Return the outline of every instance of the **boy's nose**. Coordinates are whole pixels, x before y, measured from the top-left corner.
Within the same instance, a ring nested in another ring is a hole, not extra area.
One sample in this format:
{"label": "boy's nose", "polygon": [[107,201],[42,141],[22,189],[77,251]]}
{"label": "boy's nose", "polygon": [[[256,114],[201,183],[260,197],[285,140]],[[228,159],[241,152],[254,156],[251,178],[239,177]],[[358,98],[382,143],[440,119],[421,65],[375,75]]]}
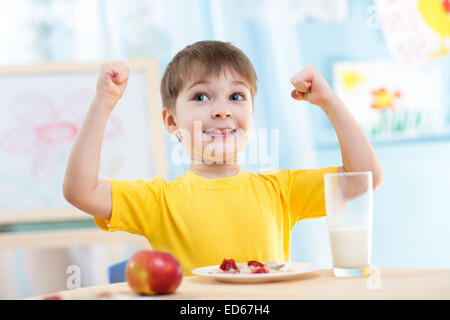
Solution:
{"label": "boy's nose", "polygon": [[222,108],[221,110],[217,110],[213,111],[212,116],[213,119],[218,118],[230,118],[232,115],[228,108]]}

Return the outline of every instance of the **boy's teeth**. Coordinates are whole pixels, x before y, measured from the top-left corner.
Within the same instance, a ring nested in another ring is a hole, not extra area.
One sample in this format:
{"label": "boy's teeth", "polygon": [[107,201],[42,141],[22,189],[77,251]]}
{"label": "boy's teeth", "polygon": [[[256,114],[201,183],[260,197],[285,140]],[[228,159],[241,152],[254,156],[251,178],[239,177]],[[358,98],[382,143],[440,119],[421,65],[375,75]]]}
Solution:
{"label": "boy's teeth", "polygon": [[230,134],[235,132],[235,130],[233,129],[220,130],[216,129],[209,129],[205,131],[204,132],[204,133],[209,134]]}

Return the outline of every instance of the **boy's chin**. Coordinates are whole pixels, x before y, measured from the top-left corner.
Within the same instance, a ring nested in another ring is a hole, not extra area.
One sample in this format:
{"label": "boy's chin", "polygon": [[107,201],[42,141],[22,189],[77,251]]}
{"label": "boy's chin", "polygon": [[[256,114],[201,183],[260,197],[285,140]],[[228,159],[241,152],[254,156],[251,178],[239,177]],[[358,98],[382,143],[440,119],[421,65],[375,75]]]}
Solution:
{"label": "boy's chin", "polygon": [[204,157],[203,159],[203,163],[206,164],[217,164],[215,165],[222,164],[233,164],[237,163],[237,159],[235,158],[228,158],[226,159],[218,157]]}
{"label": "boy's chin", "polygon": [[240,140],[238,144],[232,142],[230,143],[223,143],[222,141],[197,143],[203,146],[200,148],[195,145],[189,145],[190,150],[186,149],[187,153],[192,155],[191,159],[194,159],[195,163],[216,164],[229,164],[234,163],[238,161],[238,155],[245,147],[249,140]]}
{"label": "boy's chin", "polygon": [[197,154],[195,158],[198,162],[200,158],[203,164],[232,164],[237,163],[238,159],[238,151],[234,150],[233,152],[225,152],[227,153],[220,152],[216,153],[216,152],[209,153]]}

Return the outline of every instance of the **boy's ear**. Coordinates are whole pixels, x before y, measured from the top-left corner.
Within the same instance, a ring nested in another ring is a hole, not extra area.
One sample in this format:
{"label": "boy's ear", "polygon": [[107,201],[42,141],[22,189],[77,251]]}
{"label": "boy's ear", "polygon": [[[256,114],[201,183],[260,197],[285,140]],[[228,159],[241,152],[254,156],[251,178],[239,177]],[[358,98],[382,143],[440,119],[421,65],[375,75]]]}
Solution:
{"label": "boy's ear", "polygon": [[174,116],[173,115],[167,108],[163,108],[162,112],[162,116],[164,124],[169,133],[173,134],[177,129],[177,127]]}

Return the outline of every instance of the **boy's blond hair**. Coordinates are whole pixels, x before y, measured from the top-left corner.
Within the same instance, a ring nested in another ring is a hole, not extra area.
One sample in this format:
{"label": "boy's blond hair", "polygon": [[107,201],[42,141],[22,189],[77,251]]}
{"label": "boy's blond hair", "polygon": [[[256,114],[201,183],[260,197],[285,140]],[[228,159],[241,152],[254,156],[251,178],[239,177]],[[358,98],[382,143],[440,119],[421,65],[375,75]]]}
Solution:
{"label": "boy's blond hair", "polygon": [[219,76],[221,72],[228,70],[235,72],[243,78],[248,83],[252,98],[252,102],[257,90],[257,76],[252,64],[246,55],[239,49],[228,42],[214,41],[199,41],[186,47],[175,55],[171,62],[167,66],[162,79],[160,88],[163,107],[174,112],[178,95],[194,74],[204,76],[211,75]]}

